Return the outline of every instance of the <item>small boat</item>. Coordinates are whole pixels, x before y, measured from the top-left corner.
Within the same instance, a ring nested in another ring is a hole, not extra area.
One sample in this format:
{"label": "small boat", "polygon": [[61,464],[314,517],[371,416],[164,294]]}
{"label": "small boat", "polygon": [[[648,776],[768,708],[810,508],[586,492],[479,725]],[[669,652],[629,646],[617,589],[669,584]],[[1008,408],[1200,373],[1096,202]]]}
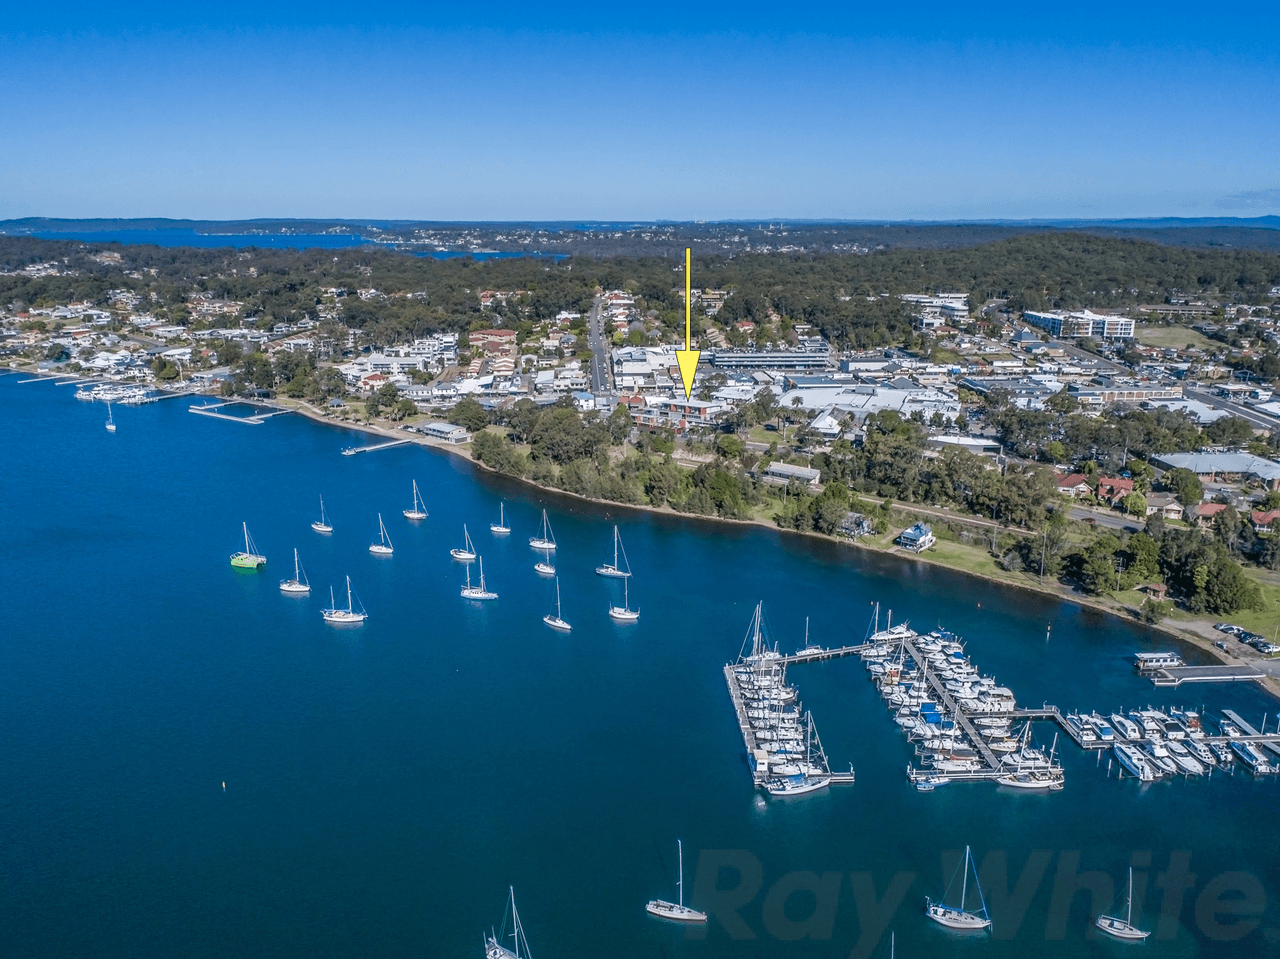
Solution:
{"label": "small boat", "polygon": [[1129,880],[1124,919],[1108,915],[1099,915],[1094,923],[1099,930],[1115,938],[1130,941],[1142,941],[1149,937],[1149,932],[1140,930],[1132,924],[1132,903],[1133,871],[1131,866],[1129,872]]}
{"label": "small boat", "polygon": [[[485,939],[485,959],[529,959],[529,949],[517,911],[512,887],[510,891],[508,906],[512,922],[512,932],[506,935],[506,916],[505,913],[501,932],[491,932]],[[501,944],[508,937],[512,939],[514,949],[509,949]]]}
{"label": "small boat", "polygon": [[[629,578],[631,574],[624,550],[621,547],[618,528],[615,524],[613,530],[614,538],[614,558],[612,564],[604,564],[596,568],[596,574],[603,576],[617,578]],[[621,554],[621,566],[619,560]]]}
{"label": "small boat", "polygon": [[113,419],[110,402],[108,401],[107,405],[108,407],[108,418],[105,424],[106,430],[110,432],[116,432],[116,425]]}
{"label": "small boat", "polygon": [[660,918],[685,922],[706,922],[708,918],[706,914],[683,905],[683,871],[682,842],[678,840],[679,877],[678,882],[678,903],[672,903],[662,900],[651,900],[646,905],[646,911],[650,914]]}
{"label": "small boat", "polygon": [[783,778],[770,779],[766,783],[766,789],[770,795],[778,797],[798,796],[815,792],[826,788],[830,783],[830,778],[826,776],[797,775]]}
{"label": "small boat", "polygon": [[1230,743],[1230,747],[1245,764],[1249,766],[1252,772],[1257,775],[1266,775],[1276,772],[1276,768],[1272,765],[1263,752],[1253,743],[1245,740],[1233,739]]}
{"label": "small boat", "polygon": [[413,521],[420,521],[426,519],[428,515],[418,489],[415,478],[413,481],[413,504],[411,508],[402,511],[406,519]]}
{"label": "small boat", "polygon": [[245,549],[232,554],[230,558],[231,565],[236,568],[257,569],[265,565],[267,561],[265,556],[258,553],[247,529],[247,522],[243,526],[245,542]]}
{"label": "small boat", "polygon": [[349,575],[346,579],[348,598],[348,605],[346,609],[338,609],[334,600],[332,585],[331,589],[331,607],[321,611],[324,621],[336,625],[360,625],[367,619],[368,615],[354,595]]}
{"label": "small boat", "polygon": [[932,775],[916,780],[915,786],[919,792],[928,792],[932,791],[939,786],[947,784],[951,781],[949,777],[941,775]]}
{"label": "small boat", "polygon": [[1210,748],[1204,743],[1195,739],[1187,741],[1184,745],[1206,768],[1215,766],[1217,763],[1217,758]]}
{"label": "small boat", "polygon": [[310,587],[300,563],[298,551],[295,547],[295,578],[288,580],[282,580],[279,587],[282,592],[293,594],[305,594],[310,592]]}
{"label": "small boat", "polygon": [[1137,748],[1127,743],[1116,742],[1113,747],[1115,754],[1121,765],[1142,782],[1151,782],[1156,778],[1156,774],[1152,766]]}
{"label": "small boat", "polygon": [[622,607],[614,606],[610,606],[608,610],[608,615],[617,622],[632,623],[637,622],[639,617],[639,610],[630,610],[629,605],[629,591],[628,589],[629,579],[624,579],[624,603]]}
{"label": "small boat", "polygon": [[451,552],[453,559],[464,562],[471,562],[475,560],[477,555],[465,523],[464,526],[464,543],[461,547],[452,549]]}
{"label": "small boat", "polygon": [[548,561],[549,557],[541,560],[534,565],[534,571],[541,575],[552,576],[556,574],[556,567]]}
{"label": "small boat", "polygon": [[549,626],[554,629],[565,632],[571,631],[571,625],[562,618],[560,591],[557,577],[556,582],[556,610],[554,615],[549,613],[543,617],[543,621]]}
{"label": "small boat", "polygon": [[394,550],[388,536],[380,512],[378,515],[380,531],[380,542],[369,545],[369,551],[376,555],[392,555]]}
{"label": "small boat", "polygon": [[328,522],[326,516],[322,497],[320,497],[320,520],[311,523],[311,527],[318,532],[325,533],[333,533],[333,528]]}
{"label": "small boat", "polygon": [[[945,899],[954,881],[954,873],[942,900],[936,903],[926,897],[926,913],[929,918],[949,928],[968,931],[987,930],[992,924],[988,914],[977,876],[976,865],[972,864],[970,848],[966,845],[964,861],[961,867],[963,871],[962,894],[958,906],[949,906],[945,904]],[[971,865],[982,908],[975,914],[965,910],[967,891],[967,880]]]}
{"label": "small boat", "polygon": [[461,596],[466,599],[477,600],[494,600],[498,598],[497,594],[486,590],[483,567],[483,560],[479,557],[479,587],[472,587],[470,577],[470,565],[466,566],[467,572],[466,584],[461,590]]}
{"label": "small boat", "polygon": [[504,503],[500,501],[500,516],[499,521],[495,524],[490,524],[491,532],[498,535],[505,535],[511,532],[510,528],[505,524]]}
{"label": "small boat", "polygon": [[547,512],[543,508],[542,515],[542,531],[540,536],[530,537],[528,541],[531,548],[549,551],[554,551],[556,547],[553,533],[550,527]]}

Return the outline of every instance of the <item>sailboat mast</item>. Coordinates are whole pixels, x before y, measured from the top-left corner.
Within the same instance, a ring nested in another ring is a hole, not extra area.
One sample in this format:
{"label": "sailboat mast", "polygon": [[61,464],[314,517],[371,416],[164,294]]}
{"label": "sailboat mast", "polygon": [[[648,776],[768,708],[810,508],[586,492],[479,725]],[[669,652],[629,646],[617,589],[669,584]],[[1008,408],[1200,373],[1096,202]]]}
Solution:
{"label": "sailboat mast", "polygon": [[679,904],[683,909],[683,869],[682,846],[682,840],[678,840],[679,875],[678,882],[678,892]]}
{"label": "sailboat mast", "polygon": [[250,553],[251,551],[249,547],[249,537],[247,531],[247,522],[242,524],[245,538],[245,552]]}
{"label": "sailboat mast", "polygon": [[346,577],[348,596],[348,612],[353,612],[352,593],[349,575]]}
{"label": "sailboat mast", "polygon": [[969,869],[970,853],[969,847],[966,845],[965,856],[964,874],[962,884],[962,897],[960,905],[960,911],[964,912],[967,889],[967,878]]}
{"label": "sailboat mast", "polygon": [[1127,899],[1127,907],[1126,924],[1131,926],[1132,912],[1132,865],[1129,869],[1129,883]]}
{"label": "sailboat mast", "polygon": [[614,566],[615,570],[619,569],[618,563],[619,537],[618,528],[615,524],[614,531],[614,545],[615,551]]}

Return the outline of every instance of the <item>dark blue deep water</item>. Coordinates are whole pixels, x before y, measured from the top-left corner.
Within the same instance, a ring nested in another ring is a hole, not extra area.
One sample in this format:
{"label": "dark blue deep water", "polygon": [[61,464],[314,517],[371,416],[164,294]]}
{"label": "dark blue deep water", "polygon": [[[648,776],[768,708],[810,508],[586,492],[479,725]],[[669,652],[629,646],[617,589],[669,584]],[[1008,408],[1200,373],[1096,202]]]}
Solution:
{"label": "dark blue deep water", "polygon": [[[902,777],[911,753],[855,660],[793,668],[835,767],[855,767],[858,783],[794,801],[761,801],[752,789],[720,667],[737,654],[757,599],[785,649],[800,644],[807,615],[814,641],[841,645],[864,637],[873,599],[922,628],[943,624],[963,635],[978,667],[1014,689],[1022,703],[1104,709],[1168,702],[1234,707],[1256,725],[1277,703],[1254,687],[1156,691],[1127,665],[1131,653],[1170,645],[1132,624],[953,573],[774,531],[592,506],[477,473],[462,460],[411,446],[344,458],[338,451],[364,438],[288,415],[250,426],[188,414],[186,399],[115,410],[119,433],[106,433],[102,405],[74,401],[71,388],[1,376],[0,613],[0,957],[344,958],[481,956],[481,931],[501,922],[508,884],[513,885],[535,957],[713,957],[886,955],[890,927],[900,956],[1033,957],[1137,955],[1137,949],[1087,937],[1090,920],[1135,863],[1150,956],[1280,955],[1279,783],[1238,775],[1139,787],[1068,743],[1066,790],[1031,796],[983,785],[955,785],[920,795]],[[941,894],[955,853],[972,844],[996,918],[995,936],[958,939],[923,918],[923,896]],[[675,838],[684,838],[688,894],[714,915],[703,940],[645,917],[646,899],[675,896]],[[621,524],[642,621],[618,628],[604,614],[618,586],[592,573],[609,552],[612,522]],[[541,624],[554,596],[526,544],[545,505],[555,530],[568,637]],[[463,571],[448,556],[468,522],[499,601],[478,609],[458,597]],[[320,621],[321,600],[349,573],[372,618],[361,630],[334,630]],[[260,574],[230,568],[244,520],[270,563]],[[278,592],[296,546],[316,591],[301,600]],[[402,519],[416,477],[431,517],[417,526]],[[309,529],[322,493],[336,531],[328,538]],[[498,541],[487,530],[504,498],[513,535]],[[382,511],[396,555],[370,555]]]}

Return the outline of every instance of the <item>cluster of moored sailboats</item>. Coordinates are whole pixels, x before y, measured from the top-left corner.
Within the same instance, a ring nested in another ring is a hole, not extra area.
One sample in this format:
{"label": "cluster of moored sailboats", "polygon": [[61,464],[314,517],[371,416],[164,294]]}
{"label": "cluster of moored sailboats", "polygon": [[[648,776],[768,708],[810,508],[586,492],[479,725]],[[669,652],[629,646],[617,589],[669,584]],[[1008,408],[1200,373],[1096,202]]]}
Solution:
{"label": "cluster of moored sailboats", "polygon": [[[485,959],[529,959],[530,951],[519,916],[514,897],[514,888],[509,886],[509,896],[501,927],[484,936]],[[678,855],[679,867],[677,887],[679,900],[675,903],[660,899],[650,900],[645,907],[647,913],[657,918],[688,924],[701,924],[708,920],[707,914],[685,905],[683,894],[683,861],[682,842],[678,841]],[[510,941],[510,948],[505,944]]]}
{"label": "cluster of moored sailboats", "polygon": [[[544,508],[541,515],[542,522],[541,529],[528,539],[529,547],[540,555],[533,568],[537,574],[555,578],[556,609],[543,616],[543,622],[554,630],[567,633],[572,630],[571,624],[564,618],[559,579],[553,560],[557,545],[547,512]],[[486,601],[498,599],[498,594],[487,586],[484,572],[483,559],[470,535],[468,527],[464,523],[462,544],[449,552],[453,559],[466,565],[466,580],[461,589],[461,596],[467,600]],[[632,574],[623,549],[618,528],[613,526],[613,560],[596,568],[597,574],[623,580],[624,603],[620,606],[611,604],[608,609],[609,618],[621,623],[633,623],[639,620],[639,611],[631,609],[629,603],[629,580]],[[509,535],[512,531],[505,517],[505,503],[500,503],[499,519],[490,525],[490,532],[496,536]],[[470,565],[473,561],[478,567],[478,584],[473,584]]]}
{"label": "cluster of moored sailboats", "polygon": [[777,650],[765,640],[762,604],[757,604],[739,659],[731,668],[731,682],[735,685],[755,747],[752,761],[758,774],[764,777],[761,784],[771,796],[803,795],[825,789],[832,781],[829,765],[816,731],[811,713],[801,709],[796,688],[787,682],[785,664]]}
{"label": "cluster of moored sailboats", "polygon": [[[555,578],[556,601],[554,610],[543,617],[543,622],[557,631],[568,632],[573,628],[563,616],[559,579],[552,561],[557,545],[545,508],[542,512],[542,528],[538,534],[529,538],[530,547],[541,554],[534,566],[535,573]],[[490,601],[498,599],[498,593],[490,588],[486,582],[482,558],[464,523],[462,544],[450,550],[451,558],[465,565],[465,581],[460,590],[461,598],[474,601]],[[618,529],[613,527],[613,557],[595,569],[598,575],[623,581],[623,604],[610,603],[608,616],[619,623],[633,623],[639,620],[639,610],[629,607],[629,581],[632,575]],[[369,616],[356,597],[348,575],[346,582],[348,604],[344,609],[336,604],[331,587],[331,605],[321,613],[326,622],[343,625],[356,625],[364,622]],[[266,558],[254,544],[246,524],[242,525],[245,547],[231,555],[231,565],[237,568],[258,570],[266,565]],[[311,588],[295,547],[295,573],[293,578],[280,581],[281,592],[298,595],[308,594]],[[394,547],[382,515],[378,512],[378,539],[369,546],[370,554],[388,557],[394,555]],[[429,516],[415,479],[412,483],[412,505],[401,512],[410,522],[420,522]],[[312,529],[323,534],[331,534],[334,529],[320,497],[320,518],[310,524]],[[505,503],[501,503],[498,521],[489,525],[494,536],[504,536],[512,532],[505,518]],[[478,582],[473,583],[471,563],[477,564]]]}

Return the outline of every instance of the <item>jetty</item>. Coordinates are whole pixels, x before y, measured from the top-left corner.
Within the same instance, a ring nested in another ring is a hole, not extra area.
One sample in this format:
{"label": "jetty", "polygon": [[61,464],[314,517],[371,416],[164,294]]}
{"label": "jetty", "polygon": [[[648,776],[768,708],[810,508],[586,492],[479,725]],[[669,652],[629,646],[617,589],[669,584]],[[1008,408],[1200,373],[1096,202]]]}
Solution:
{"label": "jetty", "polygon": [[1198,666],[1167,667],[1151,672],[1150,677],[1154,685],[1160,687],[1176,687],[1186,683],[1223,682],[1242,682],[1262,680],[1265,675],[1254,667],[1247,665],[1206,665]]}
{"label": "jetty", "polygon": [[409,439],[400,439],[357,447],[349,447],[342,450],[342,455],[347,456],[376,451],[408,444],[413,441]]}
{"label": "jetty", "polygon": [[231,400],[218,403],[195,405],[189,407],[189,412],[252,425],[260,425],[267,419],[273,416],[294,412],[288,408],[280,408],[268,407],[259,412],[249,416],[238,416],[218,411],[226,407],[232,406],[249,405],[258,408],[252,404],[247,404],[241,400]]}

